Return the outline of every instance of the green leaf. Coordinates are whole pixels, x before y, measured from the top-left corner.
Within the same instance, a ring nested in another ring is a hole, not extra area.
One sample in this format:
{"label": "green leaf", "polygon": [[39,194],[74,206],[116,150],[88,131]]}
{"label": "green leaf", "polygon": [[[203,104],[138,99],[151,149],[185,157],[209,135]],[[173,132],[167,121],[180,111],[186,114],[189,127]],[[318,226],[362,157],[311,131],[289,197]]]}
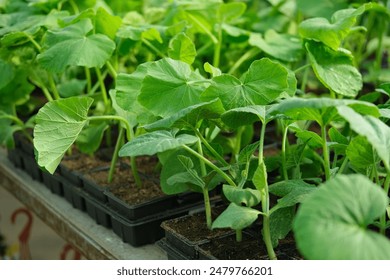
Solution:
{"label": "green leaf", "polygon": [[278,243],[279,240],[284,239],[291,230],[292,229],[293,219],[295,215],[295,211],[294,207],[285,207],[287,208],[282,208],[277,210],[277,211],[271,213],[270,218],[270,227],[271,237],[272,243],[274,248],[277,247]]}
{"label": "green leaf", "polygon": [[320,135],[312,131],[300,130],[302,131],[297,131],[295,135],[309,146],[310,147],[315,149],[317,148],[321,148],[322,146],[323,141]]}
{"label": "green leaf", "polygon": [[324,18],[311,18],[304,21],[299,25],[299,32],[302,37],[313,40],[322,42],[331,48],[336,51],[340,46],[341,43],[344,39],[349,33],[352,27],[356,22],[358,16],[365,12],[366,8],[366,4],[357,9],[348,9],[340,10],[334,13],[330,22]]}
{"label": "green leaf", "polygon": [[97,67],[101,68],[111,56],[115,48],[115,43],[105,35],[101,34],[88,34],[93,28],[91,21],[88,19],[84,19],[74,24],[66,27],[57,31],[48,31],[46,37],[44,47],[44,51],[38,55],[38,60],[42,67],[53,72],[63,72],[67,66],[76,66]]}
{"label": "green leaf", "polygon": [[123,117],[125,117],[133,127],[139,123],[143,123],[147,122],[152,119],[154,119],[147,109],[140,105],[137,99],[141,91],[142,82],[145,77],[147,73],[147,69],[150,62],[140,64],[134,72],[130,74],[121,73],[117,75],[115,90],[112,94],[117,104],[124,112],[122,112]]}
{"label": "green leaf", "polygon": [[249,40],[249,44],[258,48],[262,50],[266,53],[277,59],[289,62],[297,61],[303,54],[302,41],[297,37],[292,35],[286,34],[280,34],[272,29],[267,30],[263,37],[260,33],[251,33]]}
{"label": "green leaf", "polygon": [[0,89],[7,85],[8,84],[14,79],[15,74],[14,67],[13,68],[12,64],[8,63],[5,61],[1,59],[0,60],[0,73],[2,73],[0,76]]}
{"label": "green leaf", "polygon": [[371,116],[363,116],[357,113],[353,110],[345,106],[337,108],[340,115],[348,121],[352,129],[358,134],[367,138],[368,141],[376,151],[379,157],[380,157],[388,171],[390,170],[390,127],[378,119]]}
{"label": "green leaf", "polygon": [[361,136],[357,136],[351,140],[350,144],[348,145],[346,150],[346,154],[353,167],[359,170],[365,170],[369,167],[376,163],[372,147],[365,137]]}
{"label": "green leaf", "polygon": [[378,108],[373,104],[366,102],[354,100],[322,98],[312,98],[308,99],[302,98],[290,98],[282,101],[277,105],[273,106],[271,109],[272,114],[283,114],[295,120],[313,120],[322,125],[328,124],[337,114],[336,108],[340,106],[346,105],[351,107],[358,112],[365,114],[369,114],[373,116],[379,117],[380,114]]}
{"label": "green leaf", "polygon": [[236,2],[233,2],[229,3],[222,3],[219,7],[218,11],[221,23],[222,22],[229,22],[233,20],[238,18],[243,15],[246,9],[246,4],[244,3]]}
{"label": "green leaf", "polygon": [[198,174],[198,173],[194,168],[194,164],[191,158],[182,155],[178,155],[178,158],[181,163],[186,170],[186,172],[179,173],[174,175],[167,180],[168,184],[173,185],[171,184],[182,183],[191,183],[196,185],[204,189],[206,186],[205,182],[202,179]]}
{"label": "green leaf", "polygon": [[326,46],[318,42],[310,41],[305,44],[314,71],[317,77],[326,88],[340,95],[351,97],[355,97],[362,88],[363,83],[361,74],[355,66],[351,55],[342,50],[333,50]]}
{"label": "green leaf", "polygon": [[259,145],[259,142],[255,142],[245,146],[241,151],[239,154],[237,163],[242,164],[248,164],[253,157],[254,152],[258,149]]}
{"label": "green leaf", "polygon": [[188,145],[193,144],[198,141],[197,137],[187,134],[181,134],[177,135],[173,132],[163,130],[165,131],[155,131],[143,134],[133,139],[127,143],[120,149],[119,154],[120,157],[128,156],[153,155],[162,152],[182,147],[184,145]]}
{"label": "green leaf", "polygon": [[304,202],[305,200],[312,192],[318,190],[315,186],[308,184],[301,180],[291,180],[287,181],[283,181],[273,184],[269,186],[269,192],[275,195],[283,197],[278,200],[277,204],[271,209],[271,213],[279,209],[288,207],[296,205],[296,204]]}
{"label": "green leaf", "polygon": [[[197,192],[202,192],[202,190],[199,186],[196,190],[196,186],[190,181],[188,181],[189,176],[185,168],[179,159],[180,156],[184,156],[190,158],[194,162],[199,162],[199,160],[193,155],[186,151],[182,149],[178,149],[159,154],[159,160],[162,165],[160,176],[160,183],[162,191],[166,194],[170,195],[175,194],[182,193],[189,190]],[[183,179],[170,179],[174,176],[182,173],[186,174],[180,175]],[[199,164],[195,164],[194,168],[198,173],[201,172]]]}
{"label": "green leaf", "polygon": [[116,36],[116,34],[122,23],[122,19],[118,16],[114,16],[107,12],[104,8],[100,7],[99,7],[96,13],[95,22],[96,33],[98,33],[103,34],[107,36],[111,39],[114,40]]}
{"label": "green leaf", "polygon": [[147,70],[147,74],[142,83],[141,92],[138,99],[139,102],[154,114],[163,117],[168,117],[182,109],[200,103],[200,94],[204,91],[206,87],[204,82],[207,81],[201,75],[196,72],[192,71],[190,67],[187,63],[166,58],[149,64]]}
{"label": "green leaf", "polygon": [[151,130],[171,128],[173,127],[178,128],[188,127],[191,128],[197,128],[201,120],[206,120],[217,119],[225,111],[221,103],[218,99],[216,99],[209,102],[205,102],[201,103],[185,108],[174,114],[166,118],[162,119],[150,124],[143,126],[146,130]]}
{"label": "green leaf", "polygon": [[11,81],[4,86],[5,87],[0,88],[0,104],[3,105],[13,106],[14,105],[21,105],[25,103],[30,99],[30,95],[33,91],[35,87],[28,81],[28,72],[23,69],[19,69],[15,71],[15,72]]}
{"label": "green leaf", "polygon": [[140,41],[144,39],[151,41],[157,41],[160,43],[164,42],[163,41],[160,32],[157,30],[155,26],[147,25],[136,26],[130,25],[126,25],[128,26],[124,26],[120,27],[116,35],[121,38],[126,38],[130,39],[134,41]]}
{"label": "green leaf", "polygon": [[333,260],[353,259],[358,260],[390,259],[390,241],[385,237],[374,231],[367,229],[368,225],[374,222],[377,218],[385,213],[388,202],[387,196],[380,187],[371,182],[367,177],[357,174],[351,175],[339,175],[325,183],[315,192],[303,202],[298,212],[293,225],[294,233],[298,248],[306,259]]}
{"label": "green leaf", "polygon": [[207,73],[211,74],[212,77],[214,77],[222,75],[222,71],[218,68],[214,67],[214,66],[207,62],[204,65],[204,69]]}
{"label": "green leaf", "polygon": [[104,132],[108,127],[107,123],[103,122],[102,123],[98,123],[90,125],[81,132],[78,137],[76,141],[76,144],[79,150],[83,153],[89,154],[92,155],[99,148],[104,135]]}
{"label": "green leaf", "polygon": [[61,97],[65,97],[78,96],[82,94],[86,85],[86,80],[71,79],[71,80],[65,82],[58,85],[58,87],[57,87]]}
{"label": "green leaf", "polygon": [[267,123],[275,117],[269,114],[269,107],[260,105],[249,105],[249,106],[232,109],[224,113],[221,117],[222,121],[228,126],[233,128],[237,128],[241,126],[251,125],[255,122],[261,121],[263,123]]}
{"label": "green leaf", "polygon": [[212,229],[221,228],[230,228],[236,230],[241,230],[249,226],[254,222],[255,222],[261,212],[257,210],[247,207],[239,206],[234,203],[231,203],[226,210],[219,215],[212,225]]}
{"label": "green leaf", "polygon": [[261,164],[259,164],[253,176],[253,177],[252,181],[258,191],[263,192],[268,183],[267,182],[267,173],[265,165],[263,161]]}
{"label": "green leaf", "polygon": [[348,139],[335,128],[333,127],[329,129],[328,134],[331,141],[334,142],[341,144],[348,145],[349,143]]}
{"label": "green leaf", "polygon": [[254,61],[249,68],[247,74],[240,80],[231,75],[225,74],[213,78],[213,82],[202,95],[202,100],[211,100],[216,98],[220,98],[226,110],[253,105],[267,105],[280,97],[283,92],[288,90],[288,71],[284,66],[267,58],[264,58],[260,60]]}
{"label": "green leaf", "polygon": [[223,192],[226,197],[229,201],[234,203],[238,205],[243,205],[243,204],[247,207],[252,207],[258,205],[261,201],[261,195],[260,191],[248,188],[245,188],[245,189],[232,186],[228,185],[223,185]]}
{"label": "green leaf", "polygon": [[169,45],[168,54],[172,59],[179,60],[187,63],[190,65],[194,62],[196,55],[196,49],[194,44],[192,40],[184,33],[179,33],[172,38]]}
{"label": "green leaf", "polygon": [[38,164],[52,174],[55,170],[66,152],[76,140],[87,122],[88,111],[93,102],[93,99],[88,97],[73,97],[69,98],[48,102],[39,111],[35,119],[36,123],[34,130],[34,146],[37,152],[36,156]]}

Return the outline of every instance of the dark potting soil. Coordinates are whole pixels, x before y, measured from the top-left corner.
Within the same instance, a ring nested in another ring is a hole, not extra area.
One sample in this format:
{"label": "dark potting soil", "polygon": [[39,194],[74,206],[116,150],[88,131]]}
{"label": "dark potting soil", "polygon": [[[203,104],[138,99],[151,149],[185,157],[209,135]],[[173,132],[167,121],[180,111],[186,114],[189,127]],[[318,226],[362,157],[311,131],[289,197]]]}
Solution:
{"label": "dark potting soil", "polygon": [[[267,260],[268,256],[265,245],[259,234],[254,236],[243,234],[243,238],[241,242],[236,241],[235,235],[230,235],[226,237],[218,239],[214,239],[209,243],[200,246],[206,253],[211,255],[220,260],[243,260],[247,259],[252,260]],[[279,244],[275,251],[277,258],[281,260],[297,260],[302,259],[296,248],[295,242],[292,236],[289,236],[284,239],[279,241]]]}
{"label": "dark potting soil", "polygon": [[[206,221],[205,212],[201,212],[195,214],[176,219],[165,221],[165,224],[175,232],[178,234],[183,236],[192,242],[196,242],[201,241],[207,239],[212,239],[219,236],[222,236],[233,231],[229,229],[217,229],[211,230],[207,228]],[[217,209],[213,209],[212,212],[213,220],[223,211],[216,207]]]}
{"label": "dark potting soil", "polygon": [[150,157],[137,157],[137,167],[140,174],[143,185],[140,187],[136,186],[135,181],[130,168],[129,160],[120,158],[117,164],[112,183],[107,183],[108,174],[110,166],[110,158],[113,151],[107,150],[103,150],[98,152],[97,152],[95,156],[91,156],[75,152],[72,156],[65,157],[62,162],[67,168],[73,171],[77,171],[90,180],[101,186],[109,188],[112,193],[119,198],[129,204],[137,204],[148,201],[154,198],[165,196],[159,185],[158,172],[155,171],[157,163],[157,159]]}

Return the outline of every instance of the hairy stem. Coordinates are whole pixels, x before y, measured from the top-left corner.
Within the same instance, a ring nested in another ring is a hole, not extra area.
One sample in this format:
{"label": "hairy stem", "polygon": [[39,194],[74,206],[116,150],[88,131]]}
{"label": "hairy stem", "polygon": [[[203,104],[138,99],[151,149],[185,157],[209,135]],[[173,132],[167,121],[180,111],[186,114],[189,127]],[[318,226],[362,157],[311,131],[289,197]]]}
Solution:
{"label": "hairy stem", "polygon": [[229,165],[223,157],[216,151],[215,150],[208,142],[199,131],[200,130],[196,129],[194,130],[197,136],[205,146],[213,155],[222,165],[226,167]]}
{"label": "hairy stem", "polygon": [[88,95],[91,91],[92,87],[92,83],[90,69],[87,67],[83,68],[85,69],[85,75],[87,83],[87,93]]}
{"label": "hairy stem", "polygon": [[108,183],[111,183],[113,179],[113,176],[115,171],[115,167],[118,160],[118,154],[121,144],[123,140],[124,133],[124,129],[120,124],[119,126],[119,132],[113,155],[110,166],[108,177]]}
{"label": "hairy stem", "polygon": [[285,127],[284,128],[282,142],[282,150],[281,154],[282,158],[282,163],[283,177],[286,182],[289,178],[288,179],[286,156],[286,149],[288,138],[287,140],[288,130],[288,126],[287,126]]}

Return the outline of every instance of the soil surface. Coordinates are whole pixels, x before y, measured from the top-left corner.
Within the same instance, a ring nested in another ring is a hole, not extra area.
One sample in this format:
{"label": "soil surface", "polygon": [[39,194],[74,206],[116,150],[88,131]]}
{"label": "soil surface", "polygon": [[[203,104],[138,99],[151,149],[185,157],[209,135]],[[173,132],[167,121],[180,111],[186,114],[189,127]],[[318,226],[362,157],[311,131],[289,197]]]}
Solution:
{"label": "soil surface", "polygon": [[106,187],[119,198],[130,204],[137,204],[145,202],[155,198],[165,196],[160,187],[157,168],[157,159],[153,157],[137,157],[137,166],[143,185],[140,187],[136,186],[135,181],[130,168],[130,164],[128,159],[119,158],[116,167],[112,183],[107,182],[109,167],[110,169],[110,159],[112,151],[108,149],[103,149],[92,156],[80,153],[76,151],[70,156],[66,156],[62,162],[68,169],[79,172],[87,179],[92,181],[101,186]]}
{"label": "soil surface", "polygon": [[[207,228],[206,221],[205,212],[201,212],[195,214],[186,216],[179,218],[170,220],[163,222],[163,227],[169,230],[174,232],[178,235],[183,236],[191,242],[195,243],[206,239],[210,239],[225,235],[233,230],[227,229],[219,229],[211,230]],[[219,207],[215,207],[212,210],[212,216],[214,220],[223,210],[226,206],[221,206]]]}
{"label": "soil surface", "polygon": [[[243,260],[247,259],[252,260],[267,260],[268,256],[265,245],[260,235],[260,229],[258,234],[247,234],[243,233],[243,238],[241,242],[236,242],[235,234],[225,237],[211,240],[209,243],[201,245],[200,247],[204,255],[208,256],[210,255],[221,260]],[[297,260],[302,259],[296,248],[295,242],[292,236],[289,236],[284,239],[279,241],[279,244],[275,251],[277,258],[281,260]]]}

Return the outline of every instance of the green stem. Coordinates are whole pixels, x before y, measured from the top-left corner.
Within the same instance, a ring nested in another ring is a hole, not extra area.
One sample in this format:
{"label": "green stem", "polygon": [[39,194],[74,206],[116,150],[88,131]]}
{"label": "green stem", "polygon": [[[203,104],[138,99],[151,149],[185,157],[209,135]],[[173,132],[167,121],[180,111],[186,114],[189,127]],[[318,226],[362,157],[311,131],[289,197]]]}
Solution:
{"label": "green stem", "polygon": [[[203,186],[205,187],[202,189],[204,201],[205,211],[206,218],[206,222],[208,229],[211,229],[212,228],[212,224],[211,209],[210,200],[207,186]],[[207,174],[206,166],[204,161],[200,158],[199,159],[202,177],[205,177]],[[201,140],[200,142],[200,138],[197,142],[198,153],[203,157],[203,150]]]}
{"label": "green stem", "polygon": [[232,186],[236,186],[235,182],[225,173],[219,168],[211,162],[206,158],[198,153],[192,149],[185,145],[183,145],[183,148],[198,158],[204,161],[204,163],[210,167],[218,173],[223,178],[227,181],[226,182]]}
{"label": "green stem", "polygon": [[107,67],[112,77],[115,79],[117,78],[117,72],[113,66],[110,62],[111,61],[107,61],[106,64]]}
{"label": "green stem", "polygon": [[340,174],[342,174],[344,171],[349,161],[347,157],[345,157],[342,163],[342,164],[339,169],[337,173]]}
{"label": "green stem", "polygon": [[24,125],[23,121],[16,116],[10,115],[0,115],[0,119],[8,119],[14,122],[20,127],[22,132],[31,143],[33,142],[33,140],[30,134],[27,133],[25,129],[25,125]]}
{"label": "green stem", "polygon": [[237,242],[241,242],[242,240],[242,229],[237,229],[236,232],[236,240]]}
{"label": "green stem", "polygon": [[195,17],[189,13],[186,15],[203,30],[210,38],[214,44],[216,44],[218,43],[218,39],[212,34],[210,30]]}
{"label": "green stem", "polygon": [[282,141],[282,154],[281,152],[282,160],[282,167],[284,180],[288,181],[286,180],[290,179],[288,178],[286,154],[286,149],[288,138],[287,140],[288,131],[288,127],[287,125],[284,129]]}
{"label": "green stem", "polygon": [[327,142],[327,140],[326,125],[322,125],[321,128],[321,135],[323,142],[323,151],[324,167],[325,177],[326,181],[330,179],[330,165],[329,152]]}
{"label": "green stem", "polygon": [[264,159],[263,159],[264,141],[265,139],[266,123],[262,123],[260,134],[259,143],[258,157],[259,167],[262,163],[263,164]]}
{"label": "green stem", "polygon": [[48,76],[49,85],[50,85],[53,95],[55,100],[59,100],[60,98],[60,96],[56,86],[55,82],[51,73],[47,72]]}
{"label": "green stem", "polygon": [[[104,116],[89,116],[88,119],[90,121],[110,121],[115,120],[119,121],[123,124],[124,124],[126,129],[127,135],[128,137],[131,130],[131,129],[130,125],[126,119],[120,116],[112,115],[108,115]],[[129,138],[128,140],[130,140]]]}
{"label": "green stem", "polygon": [[75,4],[74,0],[69,0],[69,4],[70,4],[73,10],[76,15],[79,14],[79,9],[77,5]]}
{"label": "green stem", "polygon": [[162,58],[164,58],[167,56],[164,54],[152,44],[147,40],[146,39],[142,39],[142,43],[144,44],[152,50],[159,56]]}
{"label": "green stem", "polygon": [[90,69],[87,67],[83,68],[85,69],[85,75],[87,83],[87,93],[88,95],[91,91],[92,87],[92,83]]}
{"label": "green stem", "polygon": [[232,74],[247,60],[255,56],[261,52],[261,50],[256,48],[252,48],[239,58],[233,65],[228,72],[228,74]]}
{"label": "green stem", "polygon": [[[277,260],[277,258],[274,250],[272,244],[271,236],[270,231],[270,227],[269,210],[263,208],[263,212],[267,213],[267,214],[263,216],[263,236],[267,251],[268,255],[270,260]],[[268,188],[267,186],[267,190],[268,192]]]}
{"label": "green stem", "polygon": [[51,94],[45,85],[40,81],[34,79],[30,77],[30,80],[33,84],[41,89],[44,95],[49,102],[54,100]]}
{"label": "green stem", "polygon": [[140,178],[136,161],[136,157],[130,157],[130,162],[133,176],[137,187],[141,188],[142,186],[142,182]]}
{"label": "green stem", "polygon": [[215,150],[208,142],[199,131],[198,129],[194,129],[195,132],[197,136],[205,146],[213,155],[222,165],[226,167],[229,166],[229,165],[223,157],[216,151]]}
{"label": "green stem", "polygon": [[42,49],[42,47],[40,45],[31,35],[27,34],[26,35],[31,43],[32,43],[39,53],[41,53]]}
{"label": "green stem", "polygon": [[297,73],[303,70],[305,70],[305,69],[310,67],[312,65],[308,64],[306,64],[300,67],[295,70],[294,69],[294,73]]}
{"label": "green stem", "polygon": [[113,176],[115,171],[115,167],[118,160],[118,153],[123,139],[124,133],[124,129],[120,124],[119,126],[119,133],[112,158],[108,176],[108,183],[111,183],[113,179]]}
{"label": "green stem", "polygon": [[206,222],[208,229],[211,229],[212,227],[212,223],[211,208],[209,195],[207,187],[202,188],[204,201],[205,210]]}
{"label": "green stem", "polygon": [[101,90],[103,101],[105,105],[106,109],[107,110],[109,106],[109,102],[106,88],[104,82],[104,78],[103,80],[102,75],[100,70],[97,66],[95,69],[98,79]]}
{"label": "green stem", "polygon": [[[263,191],[262,196],[262,210],[264,214],[263,219],[263,237],[270,260],[276,260],[277,258],[273,248],[272,243],[270,229],[270,223],[269,219],[270,215],[270,206],[269,208],[270,203],[268,185],[266,181]],[[261,129],[260,133],[259,146],[259,166],[262,166],[264,163],[263,155],[264,143],[266,127],[266,123],[263,123]]]}
{"label": "green stem", "polygon": [[305,91],[308,79],[310,68],[311,67],[305,67],[305,69],[302,79],[301,88],[300,88],[303,94]]}

